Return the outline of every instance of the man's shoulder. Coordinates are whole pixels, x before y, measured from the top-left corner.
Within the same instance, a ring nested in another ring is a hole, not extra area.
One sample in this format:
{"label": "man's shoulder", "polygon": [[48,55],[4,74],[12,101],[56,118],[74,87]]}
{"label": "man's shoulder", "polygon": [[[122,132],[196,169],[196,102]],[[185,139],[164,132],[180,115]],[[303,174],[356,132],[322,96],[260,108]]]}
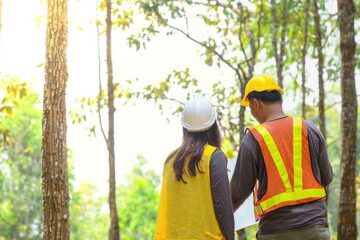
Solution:
{"label": "man's shoulder", "polygon": [[310,120],[304,119],[304,120],[306,124],[307,128],[313,130],[318,131],[318,129],[316,125],[312,122]]}
{"label": "man's shoulder", "polygon": [[319,129],[315,124],[308,120],[305,120],[306,125],[308,132],[309,135],[312,136],[322,139],[324,139],[323,135]]}
{"label": "man's shoulder", "polygon": [[245,135],[242,140],[241,143],[241,147],[243,147],[244,146],[250,150],[254,149],[256,148],[258,143],[257,142],[255,138],[249,129],[247,129],[245,133]]}

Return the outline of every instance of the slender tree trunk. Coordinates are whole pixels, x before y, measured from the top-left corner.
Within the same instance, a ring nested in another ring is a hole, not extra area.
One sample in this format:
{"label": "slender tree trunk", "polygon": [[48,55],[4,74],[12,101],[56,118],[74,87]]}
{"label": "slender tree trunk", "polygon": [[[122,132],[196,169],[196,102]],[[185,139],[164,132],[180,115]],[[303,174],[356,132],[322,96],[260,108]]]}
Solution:
{"label": "slender tree trunk", "polygon": [[[240,106],[239,113],[239,147],[241,144],[241,142],[245,134],[245,112],[246,108],[244,106]],[[240,240],[246,240],[246,233],[245,229],[241,229],[236,231],[237,239]],[[247,82],[250,78],[248,79],[244,79],[244,83],[240,85],[240,93],[241,99],[243,98],[245,91],[245,89]],[[249,70],[252,69],[253,69],[248,62]],[[239,78],[239,82],[241,82],[240,80]]]}
{"label": "slender tree trunk", "polygon": [[275,0],[271,0],[272,26],[272,43],[273,47],[276,66],[278,82],[280,87],[283,87],[283,70],[284,66],[285,46],[286,41],[287,25],[287,0],[283,0],[282,3],[282,10],[281,27],[280,50],[280,52],[278,48],[278,39],[277,41],[278,36],[279,26],[279,22],[276,9],[277,9]]}
{"label": "slender tree trunk", "polygon": [[[239,147],[241,144],[241,142],[245,134],[245,112],[246,108],[244,106],[240,106],[239,115]],[[245,229],[241,229],[236,231],[237,237],[238,240],[246,240],[246,233]],[[241,85],[241,99],[243,98],[247,81],[245,79],[245,83]]]}
{"label": "slender tree trunk", "polygon": [[245,130],[245,112],[246,108],[244,106],[240,106],[239,115],[240,124],[239,131],[239,143],[241,143],[241,141],[244,136]]}
{"label": "slender tree trunk", "polygon": [[[240,106],[239,113],[239,144],[241,144],[241,140],[242,140],[245,134],[245,114],[246,108],[242,106]],[[251,74],[249,77],[245,77],[244,82],[245,83],[241,84],[240,94],[241,98],[242,99],[245,93],[245,88],[247,83],[252,77],[252,75],[254,73],[249,73]]]}
{"label": "slender tree trunk", "polygon": [[109,155],[109,197],[110,219],[111,221],[109,231],[109,240],[120,240],[119,221],[117,212],[116,201],[116,189],[115,166],[114,129],[114,115],[115,111],[114,102],[114,95],[113,72],[112,66],[111,43],[111,33],[112,29],[111,10],[111,0],[106,0],[106,10],[107,14],[106,21],[106,44],[107,58],[108,80],[108,117],[109,121],[108,138],[107,144]]}
{"label": "slender tree trunk", "polygon": [[308,44],[308,38],[309,18],[309,10],[310,0],[306,0],[305,5],[305,17],[304,32],[303,39],[302,58],[302,70],[301,74],[302,78],[302,117],[305,118],[306,118],[306,59]]}
{"label": "slender tree trunk", "polygon": [[338,17],[340,32],[341,71],[341,88],[342,100],[341,123],[341,181],[340,185],[341,189],[339,204],[338,221],[338,239],[355,240],[357,237],[356,214],[356,176],[355,172],[356,162],[356,158],[357,104],[355,81],[355,49],[356,49],[354,25],[354,17],[355,9],[353,0],[338,0]]}
{"label": "slender tree trunk", "polygon": [[322,40],[321,22],[319,12],[318,4],[318,0],[313,0],[313,10],[315,26],[316,43],[317,47],[318,59],[318,69],[319,101],[319,105],[318,103],[319,111],[319,123],[320,129],[325,138],[326,138],[326,134],[325,113],[325,98],[324,83],[323,76],[324,62]]}
{"label": "slender tree trunk", "polygon": [[281,87],[283,87],[283,71],[284,65],[285,49],[286,37],[287,29],[287,25],[288,21],[287,16],[288,11],[287,8],[287,0],[283,0],[282,3],[282,16],[281,27],[282,25],[281,32],[280,50],[279,59],[279,82]]}
{"label": "slender tree trunk", "polygon": [[277,73],[278,82],[281,87],[282,87],[282,75],[280,71],[280,58],[278,52],[278,43],[277,38],[278,28],[279,30],[277,15],[276,8],[276,4],[275,0],[271,0],[271,10],[272,16],[271,20],[272,26],[272,43],[274,54],[276,67]]}
{"label": "slender tree trunk", "polygon": [[69,208],[67,158],[66,132],[67,128],[66,123],[66,105],[65,101],[66,85],[68,76],[67,71],[67,0],[48,0],[46,44],[46,55],[45,78],[42,131],[43,136],[42,141],[42,182],[44,219],[43,236],[43,240],[65,240],[69,239]]}

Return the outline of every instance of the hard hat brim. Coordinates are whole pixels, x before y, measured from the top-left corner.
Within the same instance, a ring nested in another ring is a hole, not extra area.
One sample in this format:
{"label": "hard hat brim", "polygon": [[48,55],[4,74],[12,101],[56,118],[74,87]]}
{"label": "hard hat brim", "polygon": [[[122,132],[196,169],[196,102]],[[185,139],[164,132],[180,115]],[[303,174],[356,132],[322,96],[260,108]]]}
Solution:
{"label": "hard hat brim", "polygon": [[217,114],[215,111],[214,114],[213,119],[201,126],[192,126],[188,124],[185,123],[183,117],[181,119],[181,123],[184,128],[190,132],[202,132],[207,130],[210,129],[215,122],[216,120]]}
{"label": "hard hat brim", "polygon": [[204,122],[198,125],[196,124],[192,124],[186,123],[186,121],[184,119],[184,112],[182,115],[180,120],[183,127],[190,132],[202,132],[207,130],[211,128],[215,122],[217,118],[217,112],[214,107],[212,110],[211,119],[210,119],[206,122]]}
{"label": "hard hat brim", "polygon": [[240,103],[241,106],[248,107],[249,105],[249,99],[248,101],[247,96],[243,98]]}

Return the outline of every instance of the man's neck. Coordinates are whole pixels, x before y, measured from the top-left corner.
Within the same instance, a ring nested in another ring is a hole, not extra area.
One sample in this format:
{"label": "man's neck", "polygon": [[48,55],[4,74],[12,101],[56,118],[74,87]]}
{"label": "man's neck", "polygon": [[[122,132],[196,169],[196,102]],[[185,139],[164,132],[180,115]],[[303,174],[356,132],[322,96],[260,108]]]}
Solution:
{"label": "man's neck", "polygon": [[288,116],[283,113],[280,114],[276,114],[275,116],[275,114],[271,116],[268,116],[264,122],[272,121],[275,120],[287,117]]}
{"label": "man's neck", "polygon": [[283,106],[275,104],[277,105],[269,105],[265,113],[264,122],[271,121],[278,119],[283,118],[287,116],[283,111],[282,107]]}

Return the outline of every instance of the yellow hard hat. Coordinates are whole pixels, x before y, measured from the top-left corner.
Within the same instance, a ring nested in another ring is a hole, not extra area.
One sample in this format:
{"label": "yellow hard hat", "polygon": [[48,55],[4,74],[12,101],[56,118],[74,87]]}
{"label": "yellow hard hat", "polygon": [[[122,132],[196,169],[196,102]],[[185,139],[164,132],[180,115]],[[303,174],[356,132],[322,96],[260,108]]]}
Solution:
{"label": "yellow hard hat", "polygon": [[244,106],[249,106],[249,103],[248,96],[251,92],[255,91],[259,92],[268,91],[273,91],[275,90],[281,93],[283,92],[282,88],[278,85],[276,80],[271,76],[264,74],[260,74],[262,75],[257,75],[250,79],[247,84],[245,89],[245,93],[243,98],[241,101],[241,105]]}

